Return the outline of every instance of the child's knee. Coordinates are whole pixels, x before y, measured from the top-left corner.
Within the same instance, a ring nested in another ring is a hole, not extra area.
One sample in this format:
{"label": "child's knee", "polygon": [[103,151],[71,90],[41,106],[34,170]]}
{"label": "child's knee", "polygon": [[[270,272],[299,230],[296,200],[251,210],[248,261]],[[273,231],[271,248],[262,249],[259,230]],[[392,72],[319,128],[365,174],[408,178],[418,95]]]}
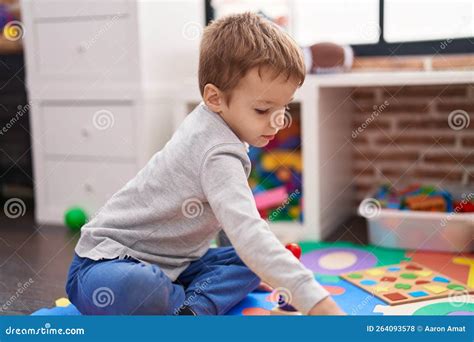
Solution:
{"label": "child's knee", "polygon": [[110,269],[107,273],[102,269],[90,270],[86,277],[79,273],[76,288],[70,287],[68,295],[73,303],[81,313],[89,315],[172,315],[176,299],[176,294],[168,277],[156,266],[137,263],[120,269]]}
{"label": "child's knee", "polygon": [[139,263],[134,266],[134,270],[126,275],[122,285],[126,292],[123,296],[125,301],[130,301],[128,314],[137,315],[172,315],[175,308],[180,300],[184,300],[184,290],[182,290],[183,294],[180,297],[179,289],[175,289],[171,281],[156,265],[147,265]]}

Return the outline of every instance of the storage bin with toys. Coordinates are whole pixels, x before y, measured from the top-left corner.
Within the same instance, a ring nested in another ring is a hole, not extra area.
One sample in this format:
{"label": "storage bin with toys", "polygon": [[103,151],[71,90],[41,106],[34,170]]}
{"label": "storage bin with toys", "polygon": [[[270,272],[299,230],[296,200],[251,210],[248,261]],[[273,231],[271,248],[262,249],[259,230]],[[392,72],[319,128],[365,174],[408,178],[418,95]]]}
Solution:
{"label": "storage bin with toys", "polygon": [[431,186],[412,185],[399,190],[390,185],[381,185],[372,198],[366,198],[359,204],[359,214],[367,219],[368,224],[369,240],[372,244],[385,247],[448,252],[472,252],[474,248],[474,190],[469,191],[465,189],[452,191]]}

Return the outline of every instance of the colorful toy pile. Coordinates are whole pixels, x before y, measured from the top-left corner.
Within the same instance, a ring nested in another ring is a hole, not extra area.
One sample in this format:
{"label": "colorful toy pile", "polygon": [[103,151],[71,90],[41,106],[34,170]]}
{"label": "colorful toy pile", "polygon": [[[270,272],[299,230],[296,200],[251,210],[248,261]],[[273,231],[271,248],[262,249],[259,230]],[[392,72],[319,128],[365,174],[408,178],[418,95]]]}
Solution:
{"label": "colorful toy pile", "polygon": [[300,132],[300,121],[298,117],[292,116],[290,124],[286,128],[281,130],[269,144],[263,149],[251,147],[249,151],[249,156],[253,165],[249,180],[255,199],[261,217],[273,221],[302,221],[303,217],[302,208],[303,204],[302,193],[302,164]]}
{"label": "colorful toy pile", "polygon": [[452,212],[459,213],[474,212],[474,196],[470,195],[463,198],[455,198],[451,193],[446,190],[438,188],[434,186],[422,186],[418,184],[411,185],[399,191],[389,184],[384,184],[377,190],[375,197],[380,203],[383,208],[405,210],[420,211],[443,212]]}

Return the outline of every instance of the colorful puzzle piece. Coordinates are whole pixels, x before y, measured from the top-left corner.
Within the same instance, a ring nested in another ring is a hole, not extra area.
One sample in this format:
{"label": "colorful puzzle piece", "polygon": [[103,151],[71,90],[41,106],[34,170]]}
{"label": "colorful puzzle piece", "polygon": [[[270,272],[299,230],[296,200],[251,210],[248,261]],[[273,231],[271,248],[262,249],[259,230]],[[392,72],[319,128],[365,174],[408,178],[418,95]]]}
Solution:
{"label": "colorful puzzle piece", "polygon": [[398,292],[393,292],[395,293],[384,294],[383,297],[390,299],[392,301],[398,301],[403,300],[408,298]]}
{"label": "colorful puzzle piece", "polygon": [[419,276],[424,277],[426,277],[432,274],[433,272],[430,270],[424,270],[422,271],[415,271],[414,273]]}
{"label": "colorful puzzle piece", "polygon": [[451,281],[448,279],[443,277],[437,276],[438,277],[434,277],[433,280],[433,281],[437,282],[448,283]]}
{"label": "colorful puzzle piece", "polygon": [[385,271],[378,269],[371,269],[367,271],[366,272],[366,273],[373,276],[377,276],[381,275],[385,273]]}
{"label": "colorful puzzle piece", "polygon": [[394,282],[397,278],[395,277],[385,276],[380,279],[383,283],[385,281],[390,282]]}
{"label": "colorful puzzle piece", "polygon": [[390,267],[386,269],[390,272],[396,272],[400,270],[400,267]]}
{"label": "colorful puzzle piece", "polygon": [[449,289],[443,286],[435,285],[424,285],[423,287],[432,293],[437,294],[442,293],[449,290]]}
{"label": "colorful puzzle piece", "polygon": [[344,274],[341,277],[379,298],[391,305],[399,305],[424,300],[428,300],[455,295],[458,292],[474,293],[474,289],[458,283],[454,281],[445,275],[438,273],[422,265],[412,262],[406,262],[398,265],[394,265],[372,268]]}
{"label": "colorful puzzle piece", "polygon": [[447,285],[447,289],[448,288],[452,290],[458,291],[462,291],[465,290],[465,287],[461,285],[455,284],[449,284],[451,285]]}
{"label": "colorful puzzle piece", "polygon": [[418,280],[414,283],[417,285],[427,284],[431,282],[427,280]]}
{"label": "colorful puzzle piece", "polygon": [[374,292],[380,293],[389,291],[389,287],[378,285],[380,286],[375,286],[373,290],[374,290]]}

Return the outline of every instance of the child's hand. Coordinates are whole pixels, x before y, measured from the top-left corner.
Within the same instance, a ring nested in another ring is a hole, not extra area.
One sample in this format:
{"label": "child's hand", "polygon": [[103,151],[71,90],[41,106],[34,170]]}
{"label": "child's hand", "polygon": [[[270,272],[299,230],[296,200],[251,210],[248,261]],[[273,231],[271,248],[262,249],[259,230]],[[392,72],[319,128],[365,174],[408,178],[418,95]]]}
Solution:
{"label": "child's hand", "polygon": [[273,288],[271,286],[264,282],[261,282],[257,289],[260,291],[265,292],[272,292],[273,290]]}
{"label": "child's hand", "polygon": [[346,315],[346,313],[341,310],[331,297],[326,297],[326,298],[317,303],[309,312],[308,314],[311,315]]}

